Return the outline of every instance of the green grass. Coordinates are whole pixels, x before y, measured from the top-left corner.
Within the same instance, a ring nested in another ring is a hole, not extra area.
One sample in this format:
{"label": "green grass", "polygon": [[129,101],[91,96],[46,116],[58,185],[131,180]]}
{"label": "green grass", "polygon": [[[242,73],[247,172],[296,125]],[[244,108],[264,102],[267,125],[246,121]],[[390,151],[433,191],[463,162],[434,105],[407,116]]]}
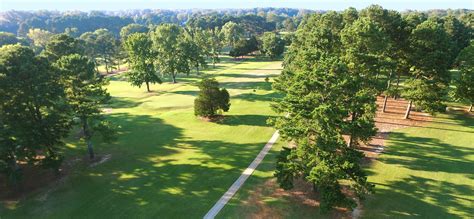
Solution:
{"label": "green grass", "polygon": [[[445,114],[440,114],[430,123],[425,127],[414,127],[396,130],[390,134],[386,150],[367,170],[369,174],[369,181],[375,184],[375,194],[369,196],[365,203],[362,218],[388,218],[411,217],[434,218],[470,218],[474,213],[474,122],[474,118],[452,112]],[[220,218],[229,218],[244,217],[255,214],[262,210],[249,204],[250,197],[258,188],[262,188],[260,201],[275,214],[283,218],[323,218],[329,216],[320,214],[318,209],[309,207],[289,197],[273,198],[274,188],[269,188],[264,184],[273,178],[276,157],[284,142],[279,142],[272,150],[242,188],[217,217]]]}
{"label": "green grass", "polygon": [[369,181],[373,182],[376,186],[376,193],[367,200],[363,216],[367,218],[398,217],[447,218],[470,218],[474,213],[474,142],[474,118],[453,113],[448,114],[441,114],[437,117],[426,127],[414,127],[398,130],[390,134],[387,150],[370,169]]}
{"label": "green grass", "polygon": [[[93,218],[106,216],[108,218],[154,218],[158,217],[167,218],[174,217],[199,218],[204,215],[255,157],[273,133],[273,128],[266,124],[267,118],[274,115],[269,106],[272,98],[277,96],[271,89],[271,85],[264,82],[265,77],[280,74],[280,61],[268,62],[248,60],[240,62],[225,62],[206,72],[206,76],[215,76],[231,94],[231,107],[224,121],[216,123],[202,121],[193,115],[193,102],[198,90],[194,83],[200,79],[195,76],[178,78],[178,84],[165,83],[151,86],[153,93],[147,93],[145,88],[132,87],[120,77],[113,78],[108,88],[113,98],[109,106],[112,110],[108,117],[120,127],[118,142],[110,144],[102,143],[99,139],[95,139],[96,150],[99,155],[112,154],[112,159],[95,167],[90,167],[79,163],[63,182],[34,193],[16,203],[0,207],[0,218],[66,218],[70,217]],[[65,153],[69,158],[86,156],[85,144],[71,140]]]}

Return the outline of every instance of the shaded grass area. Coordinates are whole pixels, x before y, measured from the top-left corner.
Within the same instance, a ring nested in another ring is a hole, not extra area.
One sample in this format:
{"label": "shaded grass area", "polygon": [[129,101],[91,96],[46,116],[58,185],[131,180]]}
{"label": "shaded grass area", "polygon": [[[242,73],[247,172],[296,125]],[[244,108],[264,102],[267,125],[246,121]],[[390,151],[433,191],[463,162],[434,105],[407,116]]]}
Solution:
{"label": "shaded grass area", "polygon": [[[0,218],[67,218],[75,216],[83,218],[96,218],[100,217],[121,218],[133,217],[146,218],[160,217],[169,218],[181,217],[198,218],[204,215],[255,157],[273,133],[274,129],[265,123],[268,117],[275,116],[269,107],[270,101],[266,96],[275,94],[271,90],[257,87],[265,78],[253,77],[254,73],[274,75],[279,73],[280,61],[268,62],[250,60],[237,62],[223,62],[215,69],[210,68],[199,77],[193,76],[179,79],[177,84],[167,83],[151,85],[153,92],[147,93],[145,88],[132,87],[124,80],[112,80],[108,88],[112,96],[111,103],[104,107],[112,109],[107,117],[120,127],[118,141],[111,144],[105,144],[98,139],[94,139],[97,155],[111,155],[111,159],[95,167],[80,163],[71,171],[64,181],[38,191],[16,202],[0,206]],[[231,94],[231,107],[224,120],[218,123],[206,122],[195,117],[193,113],[193,102],[198,89],[194,84],[202,76],[212,76],[221,81]],[[65,155],[69,159],[86,156],[85,145],[71,137]],[[250,100],[238,96],[249,94],[256,95]],[[261,72],[260,68],[275,69]],[[242,76],[236,78],[233,74]],[[245,84],[239,85],[239,80]]]}
{"label": "shaded grass area", "polygon": [[474,120],[472,116],[466,116],[459,113],[452,113],[448,114],[441,114],[425,127],[415,127],[398,130],[390,134],[386,151],[370,169],[369,181],[376,183],[376,193],[366,201],[363,216],[369,218],[394,217],[450,218],[467,218],[472,216],[474,212],[474,179],[473,175],[474,165]]}

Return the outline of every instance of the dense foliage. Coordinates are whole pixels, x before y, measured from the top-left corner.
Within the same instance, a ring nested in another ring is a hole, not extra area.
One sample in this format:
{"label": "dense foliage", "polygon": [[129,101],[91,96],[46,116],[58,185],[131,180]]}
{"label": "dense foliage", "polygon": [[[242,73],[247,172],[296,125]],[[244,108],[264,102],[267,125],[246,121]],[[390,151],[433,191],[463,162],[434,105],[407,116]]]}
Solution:
{"label": "dense foliage", "polygon": [[212,117],[216,115],[220,111],[227,112],[230,107],[230,97],[228,92],[225,88],[219,89],[219,84],[216,80],[212,78],[212,79],[205,78],[200,82],[199,82],[198,86],[200,90],[197,97],[194,102],[194,112],[196,116],[208,117]]}
{"label": "dense foliage", "polygon": [[153,63],[156,56],[156,54],[152,49],[152,42],[146,34],[142,33],[134,33],[128,37],[124,43],[124,46],[129,56],[129,60],[131,68],[128,74],[128,79],[132,85],[140,87],[144,83],[146,84],[147,90],[150,93],[150,83],[161,83],[161,79],[158,77],[157,73],[158,73]]}
{"label": "dense foliage", "polygon": [[462,101],[470,104],[469,110],[467,111],[471,112],[473,107],[474,101],[474,41],[469,46],[463,49],[460,53],[457,59],[459,66],[460,75],[459,78],[455,79],[455,86],[456,86],[454,94],[455,98]]}
{"label": "dense foliage", "polygon": [[18,161],[34,164],[39,163],[58,172],[63,156],[59,153],[59,149],[63,144],[63,139],[69,132],[71,125],[69,109],[64,92],[64,88],[59,79],[59,72],[53,68],[49,61],[42,57],[37,57],[31,49],[18,45],[8,45],[0,48],[0,122],[1,126],[0,135],[1,142],[0,155],[1,171],[7,174],[12,182],[17,182],[19,175]]}
{"label": "dense foliage", "polygon": [[285,47],[285,41],[275,34],[276,33],[267,32],[263,34],[262,39],[261,52],[266,55],[272,59],[273,59],[283,54]]}
{"label": "dense foliage", "polygon": [[[395,11],[386,10],[379,6],[374,5],[360,11],[350,8],[340,13],[332,12],[312,15],[303,20],[285,57],[284,70],[274,84],[274,88],[285,95],[273,105],[276,111],[287,116],[275,119],[273,123],[286,141],[291,142],[291,146],[283,149],[278,158],[276,176],[281,187],[285,189],[293,189],[293,180],[300,178],[312,184],[321,197],[321,210],[325,212],[336,206],[354,207],[355,202],[342,187],[347,187],[359,198],[370,192],[372,187],[360,165],[363,154],[357,150],[361,142],[369,142],[376,132],[374,121],[376,106],[376,95],[383,93],[395,96],[396,92],[391,87],[393,75],[397,75],[396,89],[403,89],[402,95],[409,100],[407,118],[413,101],[418,109],[433,112],[445,110],[443,104],[450,76],[447,70],[452,64],[452,54],[464,47],[469,39],[470,28],[452,16],[443,19],[427,18],[424,14],[410,13],[404,16]],[[398,86],[400,75],[409,75],[403,87]],[[349,135],[345,141],[344,135]]]}

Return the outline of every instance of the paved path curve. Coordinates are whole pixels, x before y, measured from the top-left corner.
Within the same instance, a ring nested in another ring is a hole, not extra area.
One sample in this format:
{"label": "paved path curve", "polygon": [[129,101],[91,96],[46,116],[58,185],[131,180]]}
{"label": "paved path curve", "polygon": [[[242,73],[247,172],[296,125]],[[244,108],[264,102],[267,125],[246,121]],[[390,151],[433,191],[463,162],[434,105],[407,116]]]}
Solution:
{"label": "paved path curve", "polygon": [[204,219],[213,219],[222,209],[226,204],[235,194],[240,188],[243,184],[259,165],[271,148],[278,138],[280,134],[276,130],[273,135],[250,165],[246,168],[240,176],[231,186],[226,192],[215,204],[207,213],[204,217]]}

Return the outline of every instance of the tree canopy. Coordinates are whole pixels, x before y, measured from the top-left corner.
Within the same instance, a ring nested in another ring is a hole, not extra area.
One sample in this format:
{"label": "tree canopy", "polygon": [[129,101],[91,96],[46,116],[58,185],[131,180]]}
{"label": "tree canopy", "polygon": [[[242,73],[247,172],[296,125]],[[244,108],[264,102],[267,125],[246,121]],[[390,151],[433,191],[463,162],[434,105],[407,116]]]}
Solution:
{"label": "tree canopy", "polygon": [[158,77],[158,73],[154,65],[156,54],[152,49],[152,42],[147,34],[141,33],[134,33],[128,37],[124,43],[124,46],[128,54],[130,63],[131,69],[128,74],[128,79],[132,85],[140,87],[144,83],[146,84],[147,90],[149,93],[150,91],[149,83],[162,83],[161,79]]}
{"label": "tree canopy", "polygon": [[214,79],[205,78],[199,82],[198,86],[200,90],[197,97],[194,102],[194,112],[196,116],[208,117],[212,117],[216,115],[219,110],[226,112],[230,109],[230,97],[228,92],[225,88],[219,89],[219,83]]}

